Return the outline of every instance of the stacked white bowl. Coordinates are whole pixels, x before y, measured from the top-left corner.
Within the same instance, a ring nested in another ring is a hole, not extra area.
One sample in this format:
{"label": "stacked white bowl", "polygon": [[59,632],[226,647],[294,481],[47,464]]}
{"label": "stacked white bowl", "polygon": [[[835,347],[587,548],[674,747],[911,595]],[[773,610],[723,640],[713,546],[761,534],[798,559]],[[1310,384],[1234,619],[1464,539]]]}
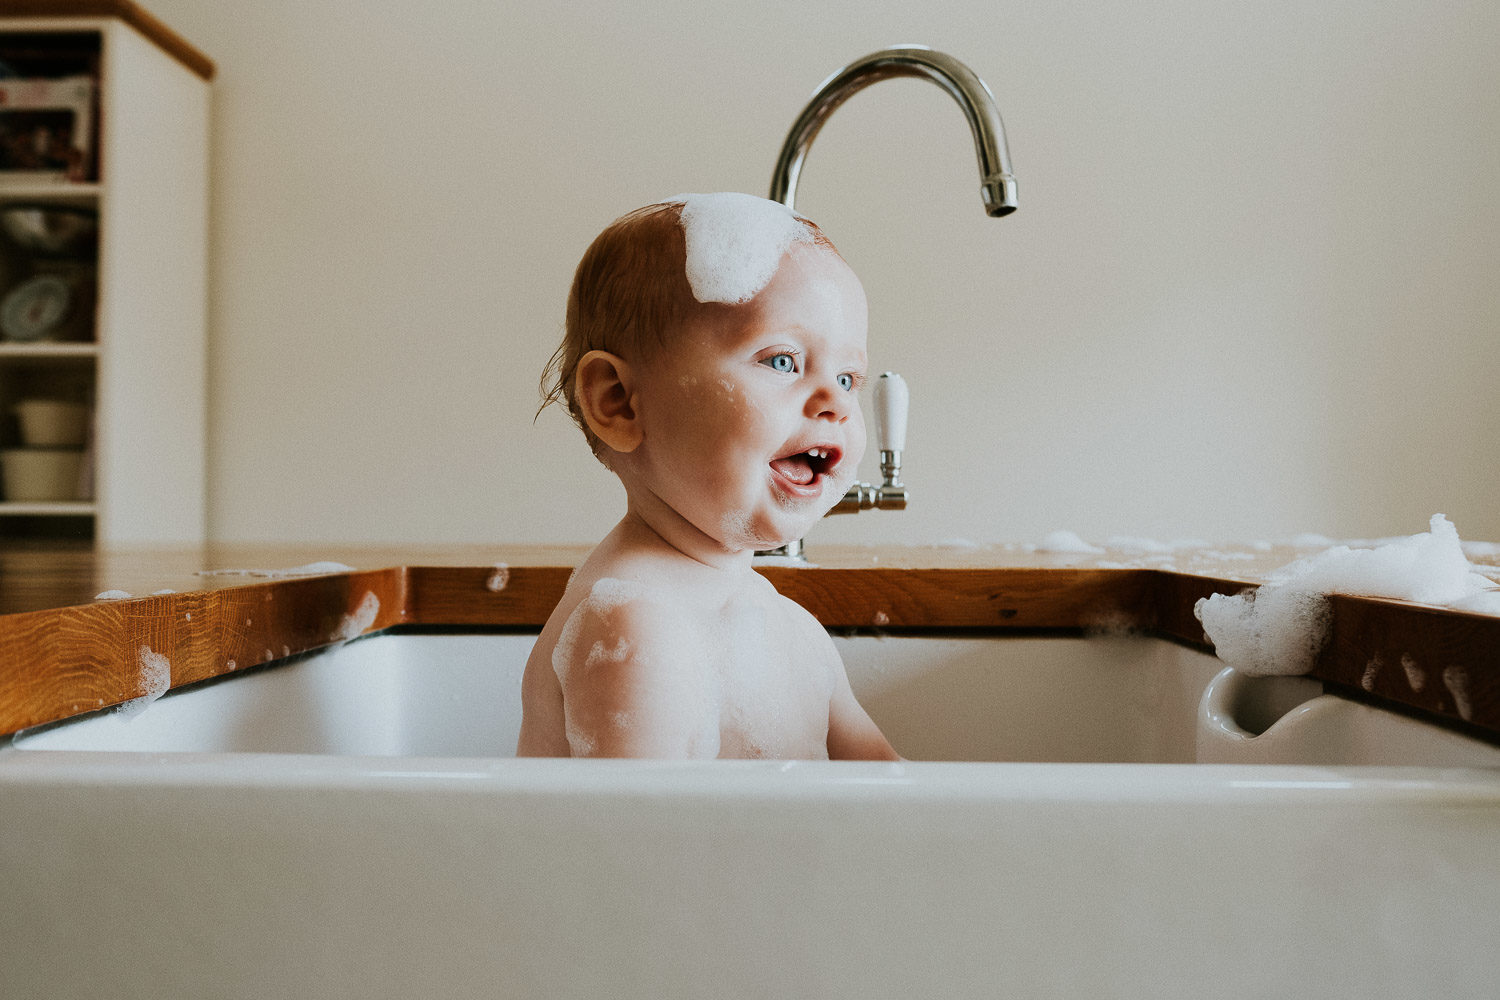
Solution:
{"label": "stacked white bowl", "polygon": [[13,502],[69,501],[80,498],[80,484],[89,424],[89,408],[84,404],[48,399],[27,399],[14,405],[20,433],[20,447],[0,449],[0,480],[5,500]]}

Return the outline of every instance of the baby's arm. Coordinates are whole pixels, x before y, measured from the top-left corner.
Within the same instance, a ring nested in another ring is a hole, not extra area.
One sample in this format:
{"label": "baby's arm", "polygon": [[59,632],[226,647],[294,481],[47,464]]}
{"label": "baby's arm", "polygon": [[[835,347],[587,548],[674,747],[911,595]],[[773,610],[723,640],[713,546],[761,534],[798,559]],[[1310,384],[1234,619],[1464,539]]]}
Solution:
{"label": "baby's arm", "polygon": [[573,757],[689,758],[718,756],[717,704],[705,689],[703,664],[692,643],[672,640],[686,632],[671,609],[649,598],[639,596],[621,603],[584,601],[574,610],[553,654],[553,665],[562,686],[566,734]]}
{"label": "baby's arm", "polygon": [[829,759],[898,761],[902,759],[894,750],[879,728],[859,703],[851,689],[844,666],[836,651],[832,650],[835,663],[835,684],[830,704],[827,746]]}

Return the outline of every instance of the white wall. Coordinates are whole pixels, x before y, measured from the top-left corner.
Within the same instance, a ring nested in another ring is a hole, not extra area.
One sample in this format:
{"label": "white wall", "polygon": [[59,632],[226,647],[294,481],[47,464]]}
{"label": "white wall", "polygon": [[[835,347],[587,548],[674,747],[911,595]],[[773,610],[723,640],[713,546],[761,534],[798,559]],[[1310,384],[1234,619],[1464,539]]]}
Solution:
{"label": "white wall", "polygon": [[503,0],[150,1],[151,9],[217,60],[213,161],[210,526],[220,541],[592,541],[615,520],[622,495],[560,411],[532,423],[538,374],[556,343],[571,268],[596,231],[622,211],[683,189],[764,192],[784,131],[817,83],[845,62],[891,43],[922,42],[966,60],[998,96],[1020,185],[1021,210],[1003,221],[982,215],[973,150],[960,112],[936,86],[910,79],[882,83],[853,99],[825,127],[805,170],[797,207],[823,225],[864,280],[871,303],[872,365],[904,372],[914,393],[907,465],[913,509],[826,522],[814,536],[825,541],[1032,540],[1051,530],[1253,541],[1311,530],[1342,537],[1413,533],[1443,510],[1466,538],[1500,538],[1500,197],[1500,7],[1488,0],[1392,0],[1355,4],[959,0],[715,5],[685,0],[544,5]]}

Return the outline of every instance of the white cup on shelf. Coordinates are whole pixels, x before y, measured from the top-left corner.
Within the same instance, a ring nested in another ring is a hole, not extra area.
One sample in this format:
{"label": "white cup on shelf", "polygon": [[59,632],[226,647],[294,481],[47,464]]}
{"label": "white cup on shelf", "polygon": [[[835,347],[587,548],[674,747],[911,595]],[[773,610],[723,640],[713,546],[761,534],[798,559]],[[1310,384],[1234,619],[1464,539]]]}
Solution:
{"label": "white cup on shelf", "polygon": [[3,487],[3,498],[10,502],[46,502],[69,501],[77,499],[84,451],[80,448],[21,447],[0,450],[0,483]]}
{"label": "white cup on shelf", "polygon": [[67,448],[82,448],[86,443],[90,408],[83,404],[47,399],[28,399],[17,402],[13,408],[18,419],[21,445],[28,447]]}

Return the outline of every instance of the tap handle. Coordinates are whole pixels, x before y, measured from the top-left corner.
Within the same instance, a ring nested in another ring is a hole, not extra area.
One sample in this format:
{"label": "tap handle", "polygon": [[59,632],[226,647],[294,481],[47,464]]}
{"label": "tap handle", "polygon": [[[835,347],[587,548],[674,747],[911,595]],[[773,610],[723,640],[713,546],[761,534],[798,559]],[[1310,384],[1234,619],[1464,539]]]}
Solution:
{"label": "tap handle", "polygon": [[880,450],[900,452],[904,450],[908,413],[908,388],[901,375],[886,371],[877,378],[874,390],[874,404],[876,416],[877,443]]}

